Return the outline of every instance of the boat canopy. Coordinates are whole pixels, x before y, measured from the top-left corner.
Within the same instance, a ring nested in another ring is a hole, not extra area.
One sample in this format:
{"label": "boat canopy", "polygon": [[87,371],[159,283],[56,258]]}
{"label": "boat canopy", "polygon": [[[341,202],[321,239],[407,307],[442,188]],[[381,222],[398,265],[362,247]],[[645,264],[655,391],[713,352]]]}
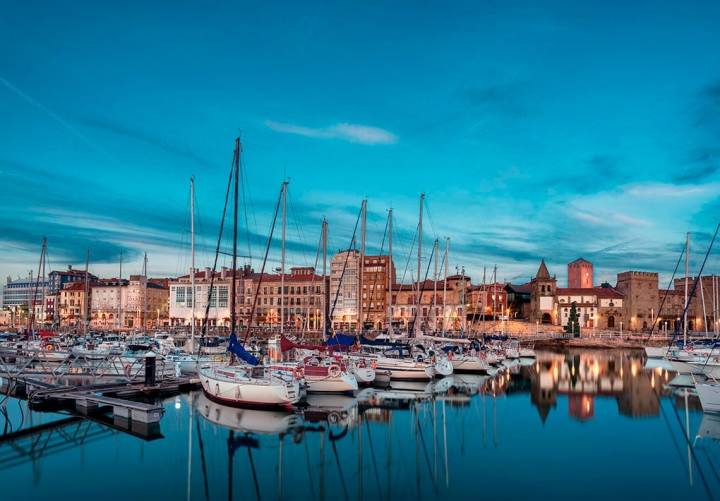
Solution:
{"label": "boat canopy", "polygon": [[230,337],[229,343],[227,349],[227,350],[235,355],[242,360],[251,365],[258,365],[259,363],[258,359],[250,353],[246,351],[237,339],[237,335],[233,332]]}

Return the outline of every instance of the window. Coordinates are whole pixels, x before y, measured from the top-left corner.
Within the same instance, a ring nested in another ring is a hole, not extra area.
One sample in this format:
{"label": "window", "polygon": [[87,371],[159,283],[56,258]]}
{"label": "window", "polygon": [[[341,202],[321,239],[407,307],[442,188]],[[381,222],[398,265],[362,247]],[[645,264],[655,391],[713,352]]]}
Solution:
{"label": "window", "polygon": [[220,287],[219,288],[219,307],[224,308],[228,307],[228,290],[227,286],[222,286]]}

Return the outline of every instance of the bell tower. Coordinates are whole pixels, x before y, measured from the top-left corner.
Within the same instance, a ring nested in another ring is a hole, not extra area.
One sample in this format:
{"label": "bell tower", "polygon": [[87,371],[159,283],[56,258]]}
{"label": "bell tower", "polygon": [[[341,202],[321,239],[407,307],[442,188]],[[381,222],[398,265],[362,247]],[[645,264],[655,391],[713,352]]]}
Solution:
{"label": "bell tower", "polygon": [[554,306],[557,287],[557,281],[555,276],[551,276],[543,258],[535,277],[531,281],[531,319],[546,324],[554,323]]}

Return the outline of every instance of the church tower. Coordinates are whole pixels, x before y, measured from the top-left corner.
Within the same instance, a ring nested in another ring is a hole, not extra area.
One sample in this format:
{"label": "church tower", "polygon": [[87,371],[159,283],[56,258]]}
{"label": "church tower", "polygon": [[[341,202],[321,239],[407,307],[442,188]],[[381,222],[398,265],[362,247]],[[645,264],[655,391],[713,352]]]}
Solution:
{"label": "church tower", "polygon": [[536,276],[531,281],[531,320],[537,321],[544,324],[550,324],[555,323],[554,312],[554,308],[557,285],[557,281],[555,276],[551,276],[543,259],[542,259]]}

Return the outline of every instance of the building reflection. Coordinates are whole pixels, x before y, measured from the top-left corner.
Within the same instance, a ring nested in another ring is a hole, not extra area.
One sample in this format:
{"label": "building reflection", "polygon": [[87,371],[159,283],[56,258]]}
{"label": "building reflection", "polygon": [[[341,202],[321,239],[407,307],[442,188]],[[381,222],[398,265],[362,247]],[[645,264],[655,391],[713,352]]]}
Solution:
{"label": "building reflection", "polygon": [[643,369],[643,356],[641,352],[610,350],[581,351],[572,349],[562,353],[539,352],[536,362],[533,366],[523,368],[522,378],[530,383],[531,402],[536,408],[542,422],[545,422],[551,410],[557,407],[558,395],[567,396],[569,415],[577,420],[586,421],[595,417],[596,398],[616,398],[619,414],[634,418],[659,415],[660,409],[659,397],[666,393],[665,386],[671,378],[671,374],[663,368]]}

